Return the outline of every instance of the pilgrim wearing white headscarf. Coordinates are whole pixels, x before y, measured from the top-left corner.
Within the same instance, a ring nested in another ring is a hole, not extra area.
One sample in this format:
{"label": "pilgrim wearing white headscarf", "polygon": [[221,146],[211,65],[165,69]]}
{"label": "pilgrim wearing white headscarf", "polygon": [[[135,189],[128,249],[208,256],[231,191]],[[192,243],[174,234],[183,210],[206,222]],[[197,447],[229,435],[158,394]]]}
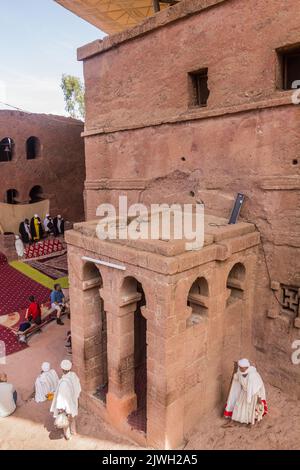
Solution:
{"label": "pilgrim wearing white headscarf", "polygon": [[53,413],[54,418],[57,418],[60,413],[64,412],[68,416],[69,422],[69,426],[63,429],[66,439],[70,439],[71,433],[75,434],[75,422],[74,418],[78,415],[78,402],[81,391],[81,388],[79,379],[75,372],[71,371],[72,365],[71,361],[67,360],[63,360],[61,364],[61,368],[63,372],[63,376],[59,381],[53,400],[50,411]]}
{"label": "pilgrim wearing white headscarf", "polygon": [[41,374],[37,378],[35,384],[35,400],[37,403],[46,401],[48,393],[54,393],[58,385],[59,379],[57,374],[55,370],[53,370],[48,362],[44,362],[41,367]]}
{"label": "pilgrim wearing white headscarf", "polygon": [[234,374],[224,414],[225,417],[241,423],[251,424],[255,424],[255,420],[260,421],[267,412],[266,394],[264,384],[260,375],[257,371],[255,367],[250,365],[250,362],[246,359],[242,359],[238,361],[238,371]]}
{"label": "pilgrim wearing white headscarf", "polygon": [[23,242],[19,236],[17,234],[15,237],[15,247],[18,257],[21,258],[24,256],[24,246]]}

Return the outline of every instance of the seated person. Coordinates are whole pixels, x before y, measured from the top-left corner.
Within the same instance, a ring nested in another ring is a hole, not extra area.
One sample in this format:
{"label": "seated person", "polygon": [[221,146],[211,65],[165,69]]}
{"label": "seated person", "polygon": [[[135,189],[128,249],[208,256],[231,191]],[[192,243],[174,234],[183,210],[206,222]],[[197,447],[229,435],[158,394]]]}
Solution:
{"label": "seated person", "polygon": [[25,320],[35,323],[36,325],[40,325],[41,323],[41,310],[40,306],[35,300],[34,296],[32,294],[29,298],[30,304],[26,312],[25,316]]}
{"label": "seated person", "polygon": [[55,310],[56,310],[57,316],[57,324],[61,325],[65,325],[64,324],[61,320],[61,316],[62,312],[64,312],[67,307],[68,309],[68,304],[66,301],[64,294],[60,285],[61,284],[54,284],[54,289],[51,293],[50,299],[51,301],[51,308]]}
{"label": "seated person", "polygon": [[41,367],[41,373],[37,378],[35,382],[35,401],[38,403],[46,401],[48,397],[48,394],[54,394],[58,384],[59,379],[57,374],[55,370],[51,368],[50,363],[44,362]]}
{"label": "seated person", "polygon": [[3,372],[0,376],[0,418],[6,417],[12,414],[16,409],[17,397],[17,393],[14,389],[13,385],[7,382],[7,375]]}

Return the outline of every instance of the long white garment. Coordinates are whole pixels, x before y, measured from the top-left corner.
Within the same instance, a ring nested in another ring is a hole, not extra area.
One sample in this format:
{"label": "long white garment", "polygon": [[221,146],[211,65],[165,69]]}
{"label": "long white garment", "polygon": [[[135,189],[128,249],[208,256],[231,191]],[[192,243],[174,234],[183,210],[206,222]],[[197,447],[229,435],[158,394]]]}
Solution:
{"label": "long white garment", "polygon": [[19,238],[15,240],[15,245],[16,251],[18,255],[18,257],[22,258],[24,255],[24,245],[21,239]]}
{"label": "long white garment", "polygon": [[54,396],[50,411],[52,412],[55,418],[59,415],[59,410],[63,410],[69,415],[73,417],[78,416],[78,400],[81,392],[81,388],[79,378],[74,372],[70,371],[61,378]]}
{"label": "long white garment", "polygon": [[48,228],[49,220],[47,216],[44,220],[44,227],[45,231],[48,231]]}
{"label": "long white garment", "polygon": [[54,393],[57,388],[59,380],[58,376],[55,370],[51,370],[46,372],[42,372],[37,378],[35,384],[35,400],[37,403],[46,401],[46,395],[49,393]]}
{"label": "long white garment", "polygon": [[257,402],[258,398],[264,401],[266,400],[265,388],[261,377],[254,366],[250,366],[245,377],[239,371],[235,374],[233,380],[229,394],[225,411],[225,416],[231,416],[232,420],[248,424],[255,424],[255,415]]}

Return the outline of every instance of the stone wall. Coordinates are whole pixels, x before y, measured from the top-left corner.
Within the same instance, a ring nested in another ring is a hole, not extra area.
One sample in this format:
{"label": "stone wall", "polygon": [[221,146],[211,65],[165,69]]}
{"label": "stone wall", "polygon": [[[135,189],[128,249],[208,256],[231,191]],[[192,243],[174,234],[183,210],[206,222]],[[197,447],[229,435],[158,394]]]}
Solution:
{"label": "stone wall", "polygon": [[[257,225],[262,241],[256,279],[256,299],[253,308],[254,321],[253,340],[257,353],[256,361],[264,376],[274,385],[299,397],[300,367],[291,363],[292,342],[300,336],[295,318],[300,311],[300,297],[296,291],[300,286],[300,241],[299,220],[300,198],[300,142],[299,131],[300,107],[292,104],[290,91],[281,91],[279,59],[276,49],[300,43],[300,12],[293,0],[252,1],[230,0],[200,11],[201,1],[185,1],[185,17],[180,6],[170,9],[171,20],[166,22],[166,12],[140,25],[140,34],[130,32],[81,48],[79,56],[83,59],[87,92],[86,150],[87,158],[86,202],[88,218],[94,218],[97,205],[102,202],[117,202],[118,194],[128,194],[130,202],[181,202],[204,201],[207,209],[228,217],[236,194],[243,191],[247,198],[240,217]],[[210,92],[207,108],[190,107],[189,72],[208,67],[208,85]],[[293,302],[284,302],[283,294],[294,291]]]}
{"label": "stone wall", "polygon": [[[83,188],[85,176],[84,151],[84,145],[81,135],[83,128],[83,123],[74,119],[51,115],[31,114],[14,111],[1,111],[0,112],[0,141],[9,136],[14,142],[12,161],[0,162],[1,183],[0,198],[1,202],[6,202],[6,190],[15,188],[18,192],[17,201],[23,203],[29,202],[29,193],[34,186],[41,186],[43,190],[43,197],[50,200],[50,212],[55,215],[60,212],[66,220],[79,221],[84,220],[83,197]],[[37,158],[31,160],[27,159],[26,145],[27,139],[33,136],[39,138],[40,148]]]}

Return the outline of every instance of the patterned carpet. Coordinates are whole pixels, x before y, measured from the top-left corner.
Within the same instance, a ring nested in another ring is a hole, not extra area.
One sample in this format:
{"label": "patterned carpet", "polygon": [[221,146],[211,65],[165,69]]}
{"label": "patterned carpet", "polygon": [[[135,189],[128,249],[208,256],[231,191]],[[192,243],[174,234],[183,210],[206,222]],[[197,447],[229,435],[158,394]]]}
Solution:
{"label": "patterned carpet", "polygon": [[0,326],[0,341],[3,341],[5,345],[5,355],[7,356],[14,353],[18,352],[28,347],[27,345],[23,343],[19,343],[17,338],[13,331],[1,325]]}
{"label": "patterned carpet", "polygon": [[48,301],[50,293],[49,289],[29,278],[15,269],[6,262],[6,263],[0,265],[0,281],[1,285],[0,296],[0,315],[8,314],[17,310],[28,306],[28,299],[29,295],[34,295],[39,303],[43,303]]}
{"label": "patterned carpet", "polygon": [[[19,343],[16,334],[18,330],[21,323],[25,321],[26,309],[22,309],[17,312],[11,314],[5,315],[0,316],[0,341],[5,342],[6,356],[20,351],[24,349],[28,345]],[[42,316],[42,323],[45,324],[52,320],[52,319],[56,318],[56,314],[50,311],[50,302],[48,302],[41,306]]]}
{"label": "patterned carpet", "polygon": [[69,284],[68,283],[68,278],[64,272],[64,277],[54,279],[34,268],[32,266],[29,262],[18,261],[10,262],[10,265],[17,270],[34,281],[51,290],[52,290],[55,283],[61,284],[62,288],[68,288]]}
{"label": "patterned carpet", "polygon": [[[20,324],[24,321],[26,309],[29,303],[28,300],[29,295],[34,295],[37,301],[41,304],[43,321],[49,321],[56,316],[50,313],[49,306],[50,308],[49,299],[51,289],[56,281],[38,271],[26,263],[19,261],[14,261],[9,264],[6,257],[0,252],[0,281],[1,285],[0,296],[0,343],[4,342],[7,356],[8,355],[18,352],[28,346],[19,343],[16,334]],[[65,275],[65,277],[58,279],[63,288],[68,288],[68,279]],[[56,262],[66,267],[66,256],[61,260]],[[66,274],[66,271],[62,268],[61,273]],[[64,290],[66,296],[68,297],[68,293]]]}
{"label": "patterned carpet", "polygon": [[56,280],[63,277],[67,276],[68,273],[67,254],[62,255],[44,259],[28,261],[27,264],[35,269],[51,278]]}
{"label": "patterned carpet", "polygon": [[63,252],[65,249],[65,247],[62,242],[58,239],[53,239],[43,240],[27,246],[25,250],[25,258],[27,259],[38,258],[49,255],[53,253]]}

